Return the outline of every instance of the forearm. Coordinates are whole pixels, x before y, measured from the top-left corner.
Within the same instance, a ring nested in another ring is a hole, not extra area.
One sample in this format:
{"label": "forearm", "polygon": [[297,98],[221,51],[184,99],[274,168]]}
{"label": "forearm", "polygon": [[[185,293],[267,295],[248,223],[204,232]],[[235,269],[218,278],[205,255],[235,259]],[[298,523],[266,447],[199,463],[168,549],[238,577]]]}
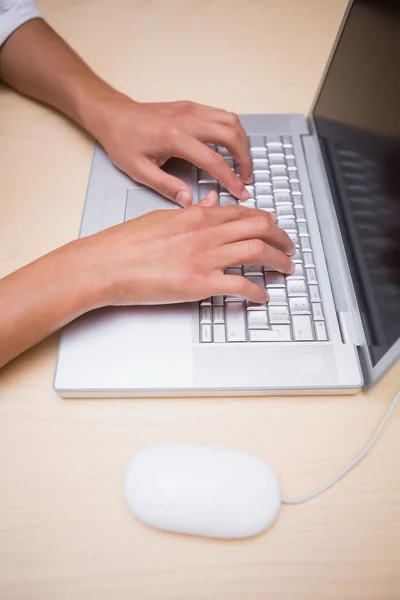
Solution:
{"label": "forearm", "polygon": [[102,113],[102,105],[106,104],[109,97],[114,96],[118,93],[97,76],[71,48],[41,19],[35,19],[23,25],[10,36],[0,50],[0,79],[21,93],[53,107],[68,116],[95,136],[97,135],[97,106]]}
{"label": "forearm", "polygon": [[74,242],[52,252],[23,268],[0,280],[0,368],[2,366],[64,325],[85,312],[96,306],[95,295],[83,270],[80,247],[81,241]]}

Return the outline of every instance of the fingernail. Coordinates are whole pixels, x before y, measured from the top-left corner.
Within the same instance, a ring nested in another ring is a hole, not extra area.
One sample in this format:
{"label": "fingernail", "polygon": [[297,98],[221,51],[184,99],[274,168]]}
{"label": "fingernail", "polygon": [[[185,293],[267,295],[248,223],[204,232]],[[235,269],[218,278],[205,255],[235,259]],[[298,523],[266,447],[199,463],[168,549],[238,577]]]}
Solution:
{"label": "fingernail", "polygon": [[267,291],[265,295],[266,299],[266,301],[267,303],[270,299],[270,295]]}
{"label": "fingernail", "polygon": [[182,206],[187,207],[185,206],[189,206],[191,203],[191,198],[190,194],[186,191],[182,190],[177,194],[176,198],[176,202]]}
{"label": "fingernail", "polygon": [[294,272],[295,268],[295,263],[294,265],[293,261],[290,261],[290,267],[291,269],[290,274],[292,274]]}
{"label": "fingernail", "polygon": [[245,187],[243,187],[243,189],[241,193],[240,194],[239,198],[242,200],[246,200],[252,197],[251,196],[251,195]]}

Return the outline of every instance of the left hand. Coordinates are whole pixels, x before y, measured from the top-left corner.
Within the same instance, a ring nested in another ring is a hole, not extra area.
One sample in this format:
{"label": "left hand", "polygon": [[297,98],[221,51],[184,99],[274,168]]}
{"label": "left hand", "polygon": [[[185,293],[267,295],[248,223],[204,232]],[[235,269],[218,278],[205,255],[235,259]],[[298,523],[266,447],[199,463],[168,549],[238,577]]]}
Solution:
{"label": "left hand", "polygon": [[[217,179],[239,200],[245,200],[250,197],[244,184],[252,182],[252,165],[247,137],[237,115],[226,111],[190,102],[142,103],[136,102],[124,95],[114,92],[99,103],[95,111],[94,125],[90,129],[104,148],[115,165],[135,180],[152,188],[164,196],[185,207],[192,203],[192,192],[189,186],[181,180],[170,175],[159,168],[170,158],[175,157],[185,159],[206,170]],[[232,170],[222,157],[203,142],[210,142],[227,148],[239,166],[240,179]]]}

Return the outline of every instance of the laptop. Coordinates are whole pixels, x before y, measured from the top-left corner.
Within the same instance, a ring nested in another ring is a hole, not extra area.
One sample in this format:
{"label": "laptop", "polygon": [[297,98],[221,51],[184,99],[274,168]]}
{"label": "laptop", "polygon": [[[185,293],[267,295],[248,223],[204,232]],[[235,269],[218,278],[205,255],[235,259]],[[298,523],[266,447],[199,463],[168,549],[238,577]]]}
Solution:
{"label": "laptop", "polygon": [[[354,0],[348,8],[309,117],[292,114],[252,114],[240,116],[249,138],[254,171],[254,185],[248,188],[253,198],[246,205],[275,212],[278,223],[296,243],[295,274],[287,277],[258,265],[232,265],[231,270],[264,284],[271,295],[267,306],[250,306],[242,298],[217,296],[194,303],[164,306],[107,308],[94,311],[69,324],[62,333],[54,383],[55,389],[61,397],[102,397],[215,395],[356,393],[360,388],[370,389],[400,357],[400,83],[398,60],[400,53],[400,3],[381,0]],[[95,148],[80,233],[84,237],[159,208],[177,210],[177,206],[127,177],[112,165],[100,146]],[[218,182],[192,165],[176,159],[168,162],[165,168],[192,185],[195,203],[213,189],[219,193],[220,205],[235,201]],[[236,165],[225,148],[216,148],[234,169]]]}

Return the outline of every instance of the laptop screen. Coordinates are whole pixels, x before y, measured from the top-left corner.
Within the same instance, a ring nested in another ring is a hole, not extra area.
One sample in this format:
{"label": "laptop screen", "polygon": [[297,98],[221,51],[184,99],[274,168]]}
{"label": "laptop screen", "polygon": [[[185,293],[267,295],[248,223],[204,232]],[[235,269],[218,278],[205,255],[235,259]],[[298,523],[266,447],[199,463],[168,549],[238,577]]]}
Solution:
{"label": "laptop screen", "polygon": [[316,103],[313,115],[333,196],[361,313],[372,365],[376,364],[397,340],[400,336],[400,0],[356,0],[353,4]]}

